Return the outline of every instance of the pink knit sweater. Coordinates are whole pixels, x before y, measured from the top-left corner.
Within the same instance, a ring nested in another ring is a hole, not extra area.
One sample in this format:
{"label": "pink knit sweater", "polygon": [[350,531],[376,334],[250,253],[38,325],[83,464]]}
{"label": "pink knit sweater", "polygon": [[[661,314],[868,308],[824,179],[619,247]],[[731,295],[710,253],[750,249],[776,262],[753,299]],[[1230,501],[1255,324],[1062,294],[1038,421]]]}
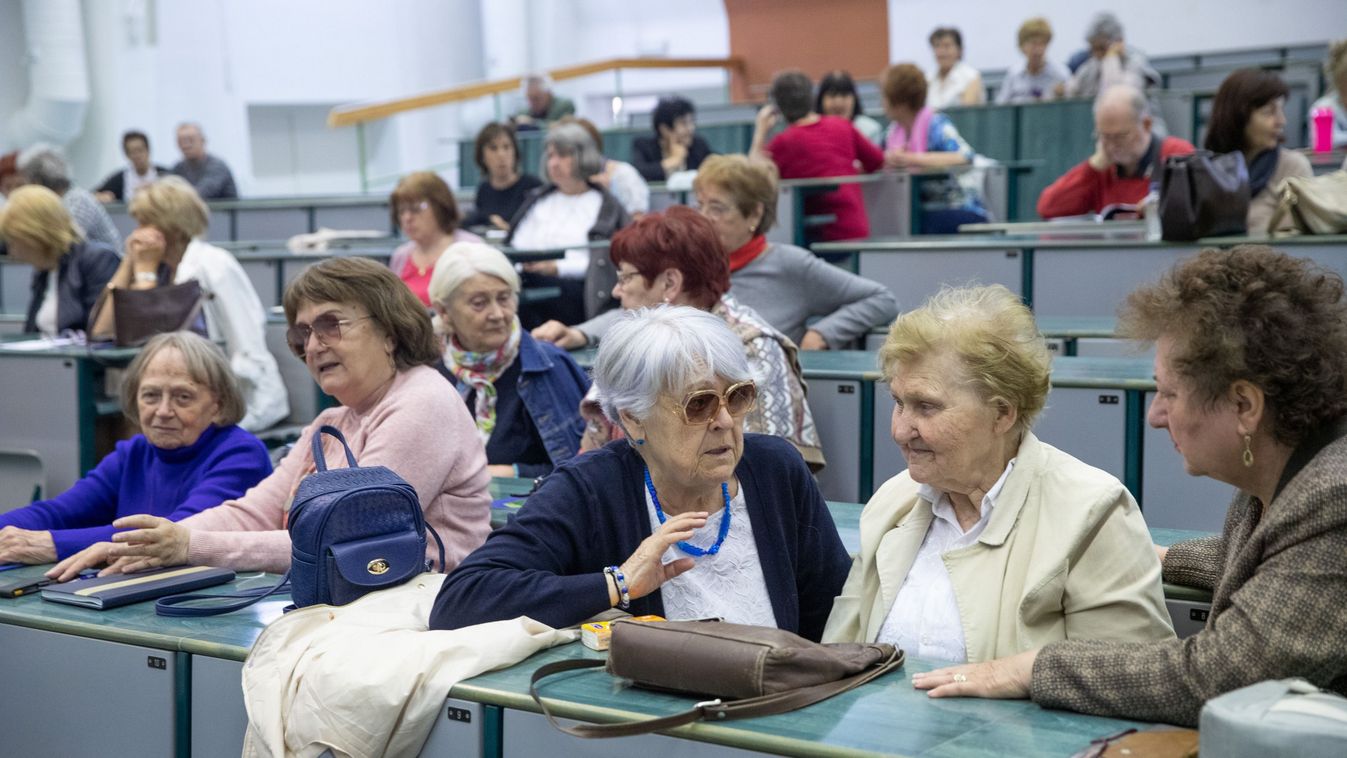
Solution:
{"label": "pink knit sweater", "polygon": [[[324,423],[342,431],[360,466],[386,465],[413,485],[424,510],[428,527],[434,528],[445,544],[447,567],[451,569],[484,541],[490,530],[490,495],[486,456],[470,414],[453,388],[435,370],[421,365],[399,373],[383,398],[364,416],[346,407],[326,409],[304,430],[298,442],[273,473],[237,500],[230,500],[179,522],[191,529],[188,560],[193,564],[282,573],[290,568],[291,544],[285,527],[290,504],[300,480],[315,470],[311,449],[312,434]],[[338,441],[325,436],[324,449],[328,467],[346,467]],[[438,548],[430,537],[427,554],[438,562]]]}

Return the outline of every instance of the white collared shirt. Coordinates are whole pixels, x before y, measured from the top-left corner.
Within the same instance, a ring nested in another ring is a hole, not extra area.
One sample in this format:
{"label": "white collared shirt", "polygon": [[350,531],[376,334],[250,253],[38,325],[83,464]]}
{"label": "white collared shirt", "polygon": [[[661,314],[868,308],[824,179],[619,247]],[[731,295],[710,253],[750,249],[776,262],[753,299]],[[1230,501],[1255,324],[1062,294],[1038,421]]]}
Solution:
{"label": "white collared shirt", "polygon": [[142,187],[152,184],[158,180],[157,170],[151,165],[144,176],[137,173],[133,166],[128,166],[123,173],[123,201],[129,204],[137,191]]}
{"label": "white collared shirt", "polygon": [[945,553],[967,547],[975,543],[988,523],[998,497],[1016,461],[1012,458],[1001,476],[981,500],[980,519],[965,532],[960,526],[949,495],[923,483],[919,489],[919,497],[932,504],[933,519],[915,559],[877,636],[877,641],[892,643],[915,657],[961,662],[967,659],[965,637],[953,586],[943,559]]}

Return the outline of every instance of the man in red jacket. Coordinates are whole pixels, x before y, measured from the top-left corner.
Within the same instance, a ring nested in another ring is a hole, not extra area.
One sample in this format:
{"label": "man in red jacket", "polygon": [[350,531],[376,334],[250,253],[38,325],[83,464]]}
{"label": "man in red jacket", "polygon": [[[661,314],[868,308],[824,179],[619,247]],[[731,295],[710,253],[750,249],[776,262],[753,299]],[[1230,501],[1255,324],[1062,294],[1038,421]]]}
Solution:
{"label": "man in red jacket", "polygon": [[1094,154],[1061,176],[1041,193],[1037,207],[1039,215],[1046,218],[1096,213],[1112,204],[1138,204],[1149,192],[1151,182],[1160,180],[1157,168],[1170,156],[1193,153],[1194,146],[1185,140],[1172,136],[1161,139],[1151,132],[1152,120],[1146,99],[1142,91],[1130,85],[1120,84],[1106,89],[1095,102],[1094,111],[1097,143]]}

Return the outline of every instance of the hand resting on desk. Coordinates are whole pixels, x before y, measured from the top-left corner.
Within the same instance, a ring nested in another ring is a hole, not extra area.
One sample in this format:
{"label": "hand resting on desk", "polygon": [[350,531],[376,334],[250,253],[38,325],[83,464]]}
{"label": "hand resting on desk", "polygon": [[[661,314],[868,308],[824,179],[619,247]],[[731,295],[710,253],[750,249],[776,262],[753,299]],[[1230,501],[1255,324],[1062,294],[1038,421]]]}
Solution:
{"label": "hand resting on desk", "polygon": [[154,568],[186,564],[190,537],[190,529],[164,518],[141,514],[116,519],[113,523],[115,528],[131,530],[114,534],[111,542],[96,543],[56,565],[46,576],[59,581],[65,581],[77,575],[82,569],[108,564],[98,575],[103,576],[118,573],[130,573]]}
{"label": "hand resting on desk", "polygon": [[57,582],[65,582],[78,577],[80,573],[86,569],[104,566],[108,561],[109,551],[114,544],[110,542],[97,542],[57,563],[53,568],[46,572],[46,577]]}
{"label": "hand resting on desk", "polygon": [[912,678],[913,686],[918,689],[927,690],[930,697],[972,697],[1010,699],[1021,699],[1029,697],[1033,668],[1038,652],[1038,648],[998,659],[980,663],[959,665],[913,674]]}
{"label": "hand resting on desk", "polygon": [[57,555],[51,532],[45,530],[37,531],[11,526],[0,527],[0,563],[21,563],[33,565],[49,563],[56,560]]}

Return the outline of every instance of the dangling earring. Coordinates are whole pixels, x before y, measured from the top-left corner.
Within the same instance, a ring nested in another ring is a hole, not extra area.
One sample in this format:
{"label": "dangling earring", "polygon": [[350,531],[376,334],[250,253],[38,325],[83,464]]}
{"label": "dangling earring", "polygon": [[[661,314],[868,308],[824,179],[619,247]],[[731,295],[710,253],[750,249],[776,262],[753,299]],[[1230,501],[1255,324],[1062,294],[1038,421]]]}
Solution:
{"label": "dangling earring", "polygon": [[1244,437],[1244,448],[1242,456],[1243,465],[1247,468],[1254,466],[1254,457],[1251,448],[1251,435],[1246,434]]}

